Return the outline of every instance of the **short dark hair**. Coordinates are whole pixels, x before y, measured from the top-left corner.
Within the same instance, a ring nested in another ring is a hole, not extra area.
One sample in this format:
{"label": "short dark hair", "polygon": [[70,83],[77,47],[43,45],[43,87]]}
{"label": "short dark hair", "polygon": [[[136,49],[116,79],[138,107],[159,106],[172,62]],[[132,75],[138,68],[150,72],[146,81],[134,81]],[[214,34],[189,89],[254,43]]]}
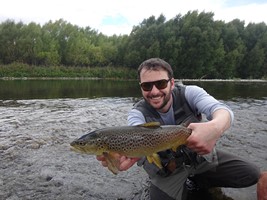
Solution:
{"label": "short dark hair", "polygon": [[168,75],[169,78],[173,78],[173,71],[170,65],[170,64],[163,60],[159,58],[151,58],[147,60],[146,60],[143,62],[141,64],[138,68],[138,77],[140,81],[140,74],[142,69],[153,70],[159,70],[163,69],[163,70],[167,71]]}

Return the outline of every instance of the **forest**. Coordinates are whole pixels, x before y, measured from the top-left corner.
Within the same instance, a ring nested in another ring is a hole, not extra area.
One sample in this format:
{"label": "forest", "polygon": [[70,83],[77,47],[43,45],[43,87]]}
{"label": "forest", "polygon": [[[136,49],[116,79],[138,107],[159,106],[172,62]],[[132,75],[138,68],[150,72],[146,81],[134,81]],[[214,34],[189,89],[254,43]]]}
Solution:
{"label": "forest", "polygon": [[231,79],[235,78],[250,79],[267,79],[267,27],[265,23],[251,23],[247,24],[239,19],[235,19],[227,23],[221,20],[214,20],[214,13],[208,12],[189,11],[186,15],[177,14],[174,18],[167,20],[163,14],[158,17],[152,16],[144,20],[139,24],[132,27],[132,32],[128,35],[117,35],[107,36],[89,26],[85,27],[81,27],[72,24],[62,19],[55,21],[50,21],[42,25],[32,22],[28,24],[21,22],[15,22],[11,19],[6,20],[0,24],[0,77],[5,76],[7,71],[18,70],[28,67],[32,70],[36,68],[47,69],[67,69],[71,69],[78,72],[85,72],[82,70],[97,68],[103,72],[108,69],[132,71],[137,69],[141,62],[152,57],[158,57],[163,59],[170,63],[174,71],[175,78],[220,79]]}

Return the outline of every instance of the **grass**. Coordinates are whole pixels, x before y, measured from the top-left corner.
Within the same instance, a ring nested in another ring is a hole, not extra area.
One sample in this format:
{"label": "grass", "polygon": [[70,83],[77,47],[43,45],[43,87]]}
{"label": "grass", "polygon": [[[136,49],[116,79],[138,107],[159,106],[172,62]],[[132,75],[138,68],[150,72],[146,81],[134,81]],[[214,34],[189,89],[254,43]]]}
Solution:
{"label": "grass", "polygon": [[10,77],[15,78],[25,78],[23,77],[32,78],[88,78],[104,78],[125,79],[137,79],[137,74],[136,70],[123,67],[76,67],[54,66],[33,66],[25,64],[17,63],[13,63],[8,65],[0,65],[0,78]]}

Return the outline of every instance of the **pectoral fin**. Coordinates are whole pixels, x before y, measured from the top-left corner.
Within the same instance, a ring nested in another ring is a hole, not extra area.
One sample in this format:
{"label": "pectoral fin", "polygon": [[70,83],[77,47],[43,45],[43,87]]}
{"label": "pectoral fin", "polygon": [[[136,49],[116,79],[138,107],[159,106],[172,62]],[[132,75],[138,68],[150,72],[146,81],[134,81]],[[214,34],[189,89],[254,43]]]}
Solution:
{"label": "pectoral fin", "polygon": [[159,155],[156,153],[153,154],[149,156],[147,156],[147,159],[149,163],[153,163],[161,169],[162,167],[161,161]]}
{"label": "pectoral fin", "polygon": [[105,152],[103,154],[106,160],[108,169],[114,174],[117,175],[119,171],[120,162],[119,161],[116,157],[114,153],[110,152],[109,153]]}

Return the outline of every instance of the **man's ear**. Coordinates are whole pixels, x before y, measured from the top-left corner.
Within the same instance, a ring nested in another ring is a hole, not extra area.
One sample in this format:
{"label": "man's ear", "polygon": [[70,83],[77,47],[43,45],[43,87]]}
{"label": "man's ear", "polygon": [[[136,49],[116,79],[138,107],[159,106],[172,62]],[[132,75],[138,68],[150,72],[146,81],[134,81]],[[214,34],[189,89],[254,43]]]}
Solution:
{"label": "man's ear", "polygon": [[171,85],[171,90],[173,90],[175,86],[175,82],[173,77],[170,81]]}

